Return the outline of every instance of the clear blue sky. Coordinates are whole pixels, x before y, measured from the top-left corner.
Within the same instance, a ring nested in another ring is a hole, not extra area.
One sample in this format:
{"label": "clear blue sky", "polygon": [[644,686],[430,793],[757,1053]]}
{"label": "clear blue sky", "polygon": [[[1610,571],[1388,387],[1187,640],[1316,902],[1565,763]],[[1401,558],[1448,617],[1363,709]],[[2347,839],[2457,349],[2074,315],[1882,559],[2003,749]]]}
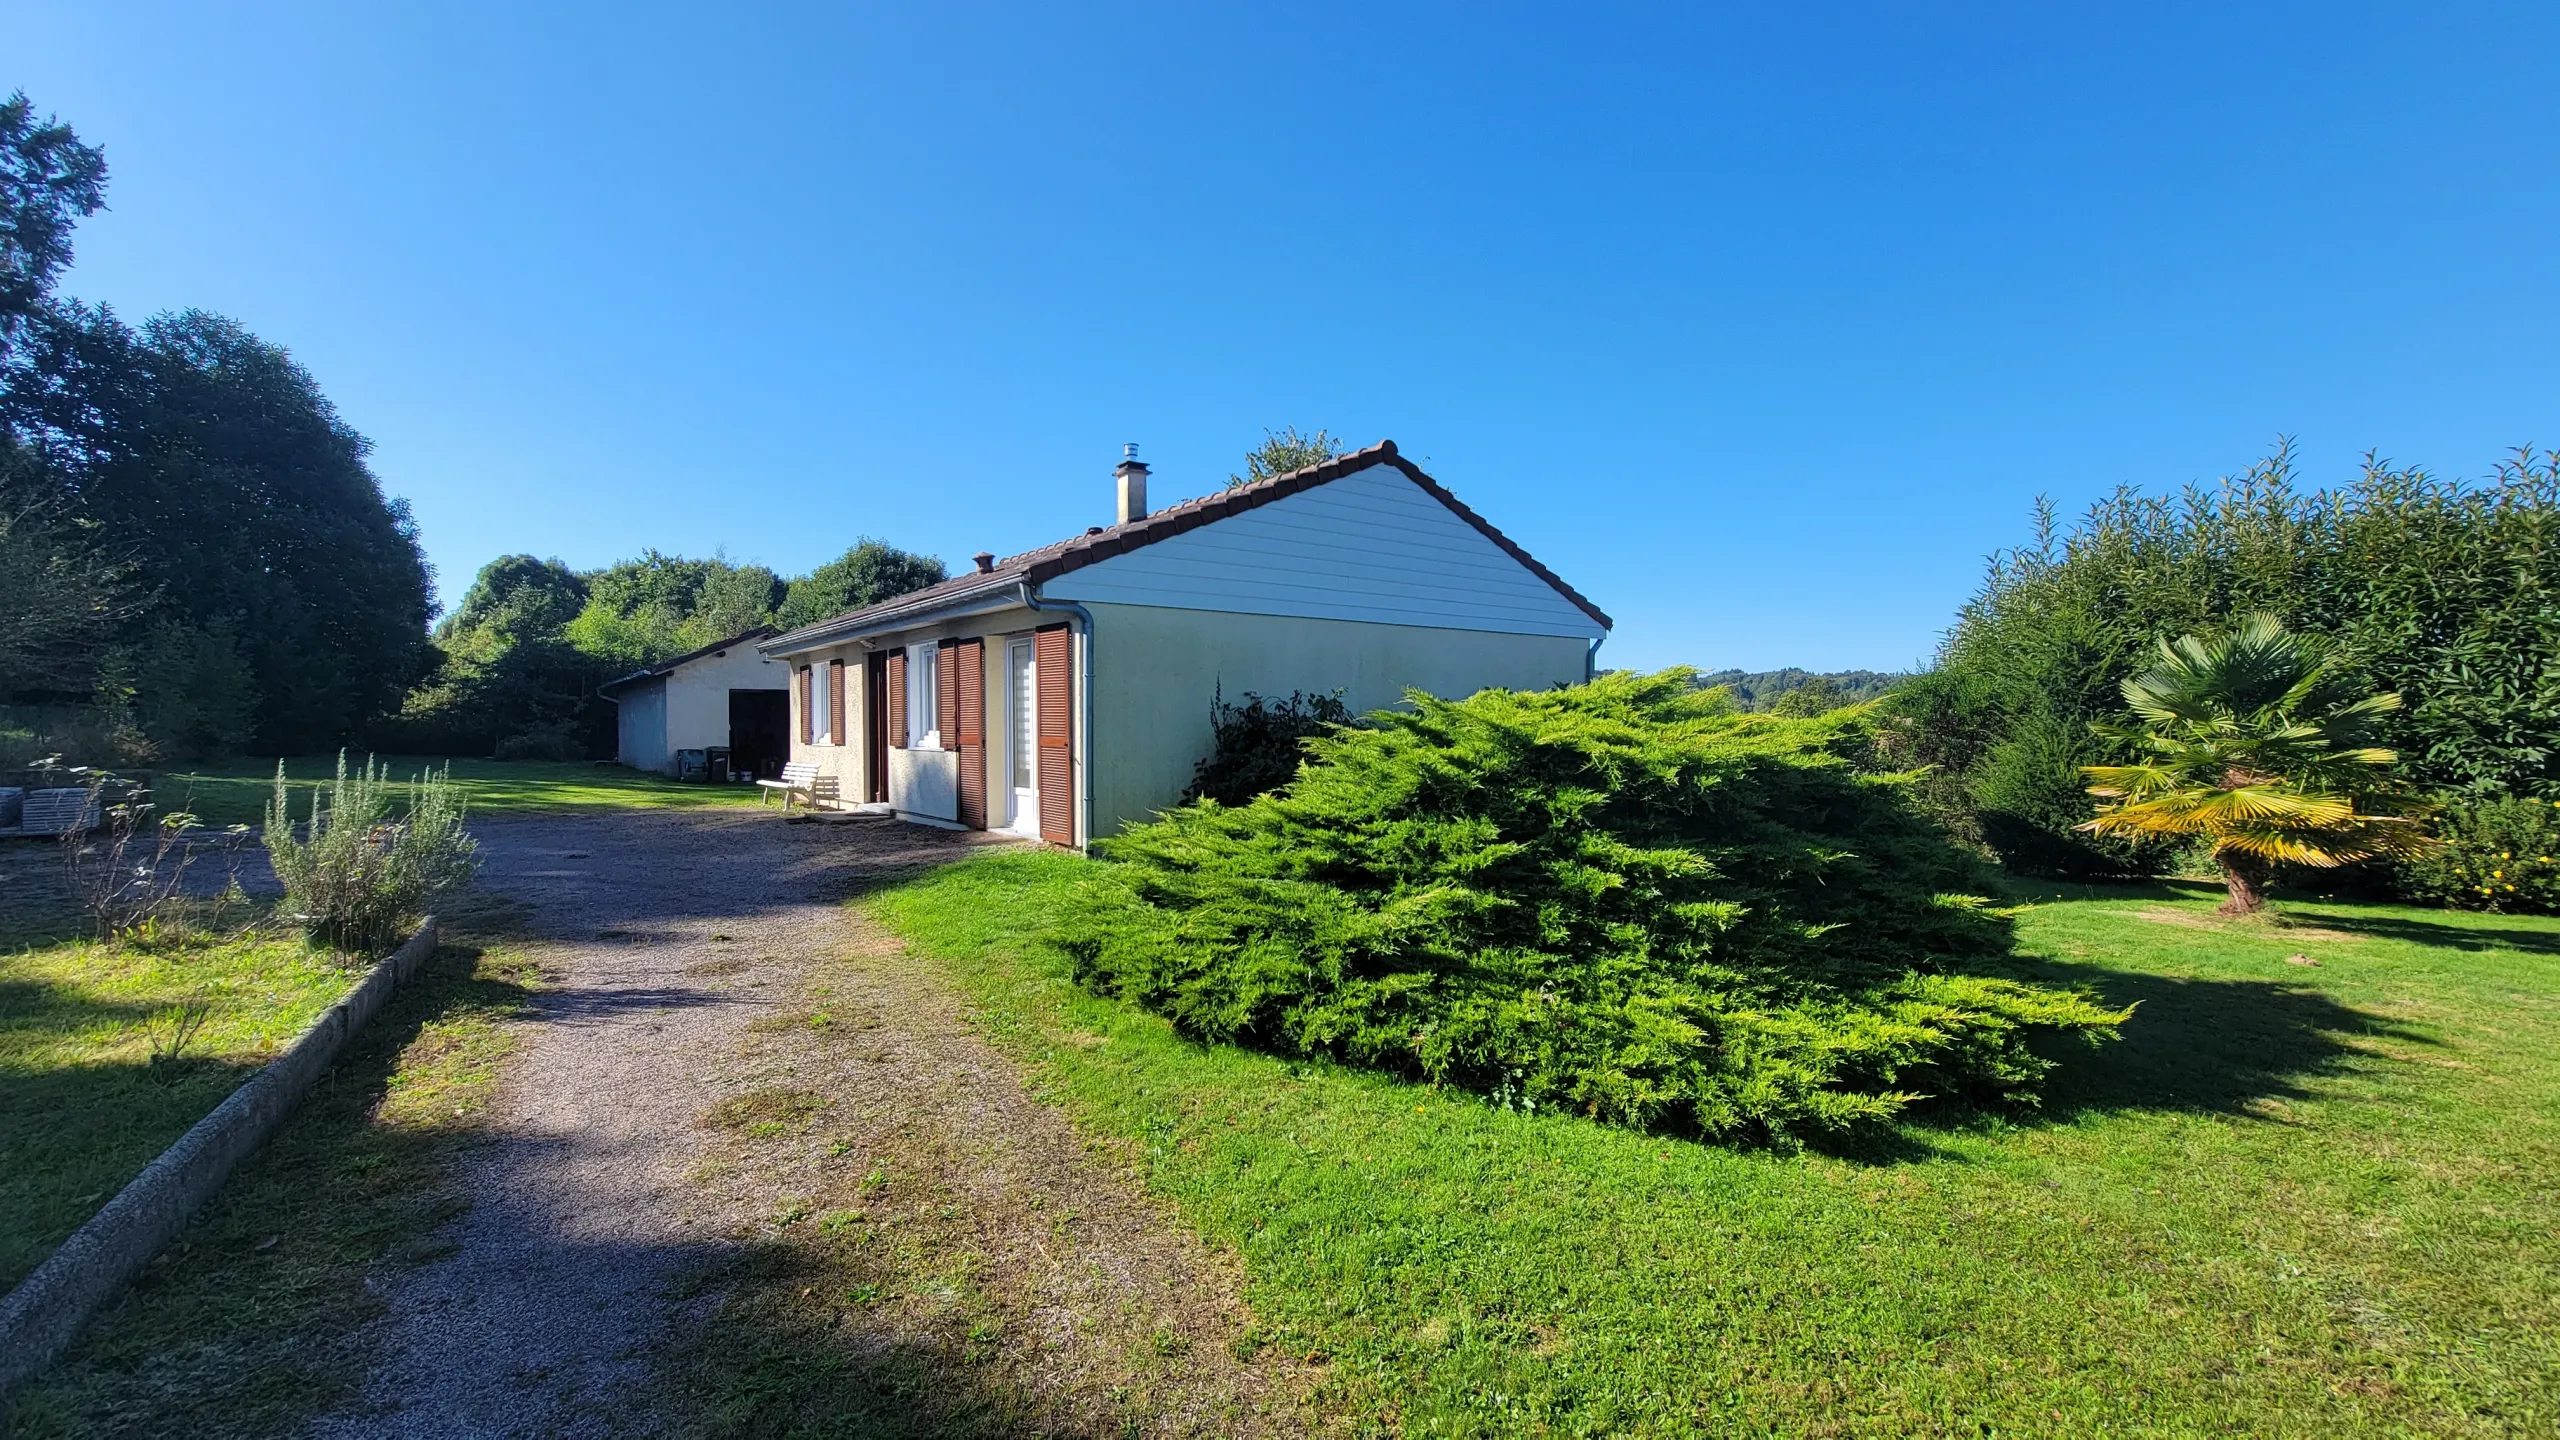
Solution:
{"label": "clear blue sky", "polygon": [[1142,441],[1161,499],[1213,488],[1266,425],[1324,425],[1356,444],[1387,436],[1620,618],[1604,663],[1899,668],[1925,656],[1993,548],[2019,540],[2037,492],[2074,507],[2119,482],[2165,487],[2238,469],[2292,432],[2315,479],[2344,477],[2363,448],[2471,475],[2516,443],[2560,444],[2560,129],[2544,74],[2560,47],[2560,6],[1642,6],[1119,6],[487,7],[9,4],[0,74],[109,151],[112,210],[85,225],[65,291],[139,315],[188,304],[226,312],[295,352],[366,435],[387,488],[412,500],[447,600],[494,554],[526,550],[592,566],[653,546],[806,569],[866,532],[949,558],[1023,548],[1105,519],[1118,443]]}

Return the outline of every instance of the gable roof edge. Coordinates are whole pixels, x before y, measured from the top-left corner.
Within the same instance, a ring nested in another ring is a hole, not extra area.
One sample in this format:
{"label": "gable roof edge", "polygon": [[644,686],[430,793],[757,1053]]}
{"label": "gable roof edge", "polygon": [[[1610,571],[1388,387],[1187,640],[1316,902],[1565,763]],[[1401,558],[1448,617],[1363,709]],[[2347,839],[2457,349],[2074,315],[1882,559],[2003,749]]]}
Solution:
{"label": "gable roof edge", "polygon": [[1200,498],[1099,534],[1070,541],[1024,567],[1021,577],[1035,586],[1103,560],[1314,488],[1381,463],[1395,468],[1607,630],[1614,630],[1614,621],[1582,594],[1402,454],[1391,438],[1377,444],[1271,479]]}
{"label": "gable roof edge", "polygon": [[774,626],[765,624],[631,673],[602,682],[596,687],[599,693],[669,674],[683,665],[749,641],[774,634]]}

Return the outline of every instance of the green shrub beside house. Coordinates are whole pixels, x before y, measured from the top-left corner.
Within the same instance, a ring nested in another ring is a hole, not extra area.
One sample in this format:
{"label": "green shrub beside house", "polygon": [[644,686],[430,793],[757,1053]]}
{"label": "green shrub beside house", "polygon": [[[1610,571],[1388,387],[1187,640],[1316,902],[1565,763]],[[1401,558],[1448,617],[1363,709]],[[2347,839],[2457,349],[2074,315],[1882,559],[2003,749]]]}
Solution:
{"label": "green shrub beside house", "polygon": [[1859,1131],[1926,1097],[2030,1101],[2053,1062],[2039,1045],[2111,1036],[2122,1012],[2000,973],[2013,941],[2009,920],[1978,897],[1991,878],[1907,802],[1904,779],[1873,771],[1864,719],[1854,710],[1812,720],[1743,714],[1677,669],[1544,692],[1487,691],[1460,702],[1426,697],[1315,741],[1294,785],[1235,807],[1189,805],[1111,841],[1059,940],[1088,984],[1163,1011],[1189,1034],[1350,1061],[1482,1092],[1510,1105],[1724,1138],[1792,1142]]}

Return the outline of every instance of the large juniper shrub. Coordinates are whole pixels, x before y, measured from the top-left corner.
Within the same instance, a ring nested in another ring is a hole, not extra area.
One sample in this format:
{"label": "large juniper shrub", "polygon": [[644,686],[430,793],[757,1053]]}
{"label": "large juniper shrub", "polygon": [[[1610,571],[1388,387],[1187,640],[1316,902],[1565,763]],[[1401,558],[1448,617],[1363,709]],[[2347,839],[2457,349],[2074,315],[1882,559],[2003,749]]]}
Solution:
{"label": "large juniper shrub", "polygon": [[1993,975],[2012,945],[2009,921],[1974,895],[1985,876],[1907,800],[1907,778],[1873,773],[1861,711],[1804,719],[1742,714],[1677,670],[1545,692],[1489,691],[1458,702],[1427,697],[1316,739],[1294,784],[1241,806],[1189,805],[1119,837],[1058,934],[1084,983],[1164,1011],[1187,1033],[1348,1060],[1474,1089],[1513,1103],[1725,1138],[1800,1141],[1886,1120],[1923,1095],[2029,1099],[2051,1063],[2036,1046],[2052,1036],[2107,1037],[2123,1017],[2076,994]]}

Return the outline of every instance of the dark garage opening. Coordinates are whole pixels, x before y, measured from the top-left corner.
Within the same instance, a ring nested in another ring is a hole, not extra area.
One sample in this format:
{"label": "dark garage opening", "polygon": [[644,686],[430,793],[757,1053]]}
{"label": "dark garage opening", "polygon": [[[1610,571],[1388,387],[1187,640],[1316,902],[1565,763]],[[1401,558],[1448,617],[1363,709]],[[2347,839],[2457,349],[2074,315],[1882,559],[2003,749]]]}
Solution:
{"label": "dark garage opening", "polygon": [[728,691],[731,773],[762,779],[778,779],[788,758],[789,699],[787,691],[735,689]]}

